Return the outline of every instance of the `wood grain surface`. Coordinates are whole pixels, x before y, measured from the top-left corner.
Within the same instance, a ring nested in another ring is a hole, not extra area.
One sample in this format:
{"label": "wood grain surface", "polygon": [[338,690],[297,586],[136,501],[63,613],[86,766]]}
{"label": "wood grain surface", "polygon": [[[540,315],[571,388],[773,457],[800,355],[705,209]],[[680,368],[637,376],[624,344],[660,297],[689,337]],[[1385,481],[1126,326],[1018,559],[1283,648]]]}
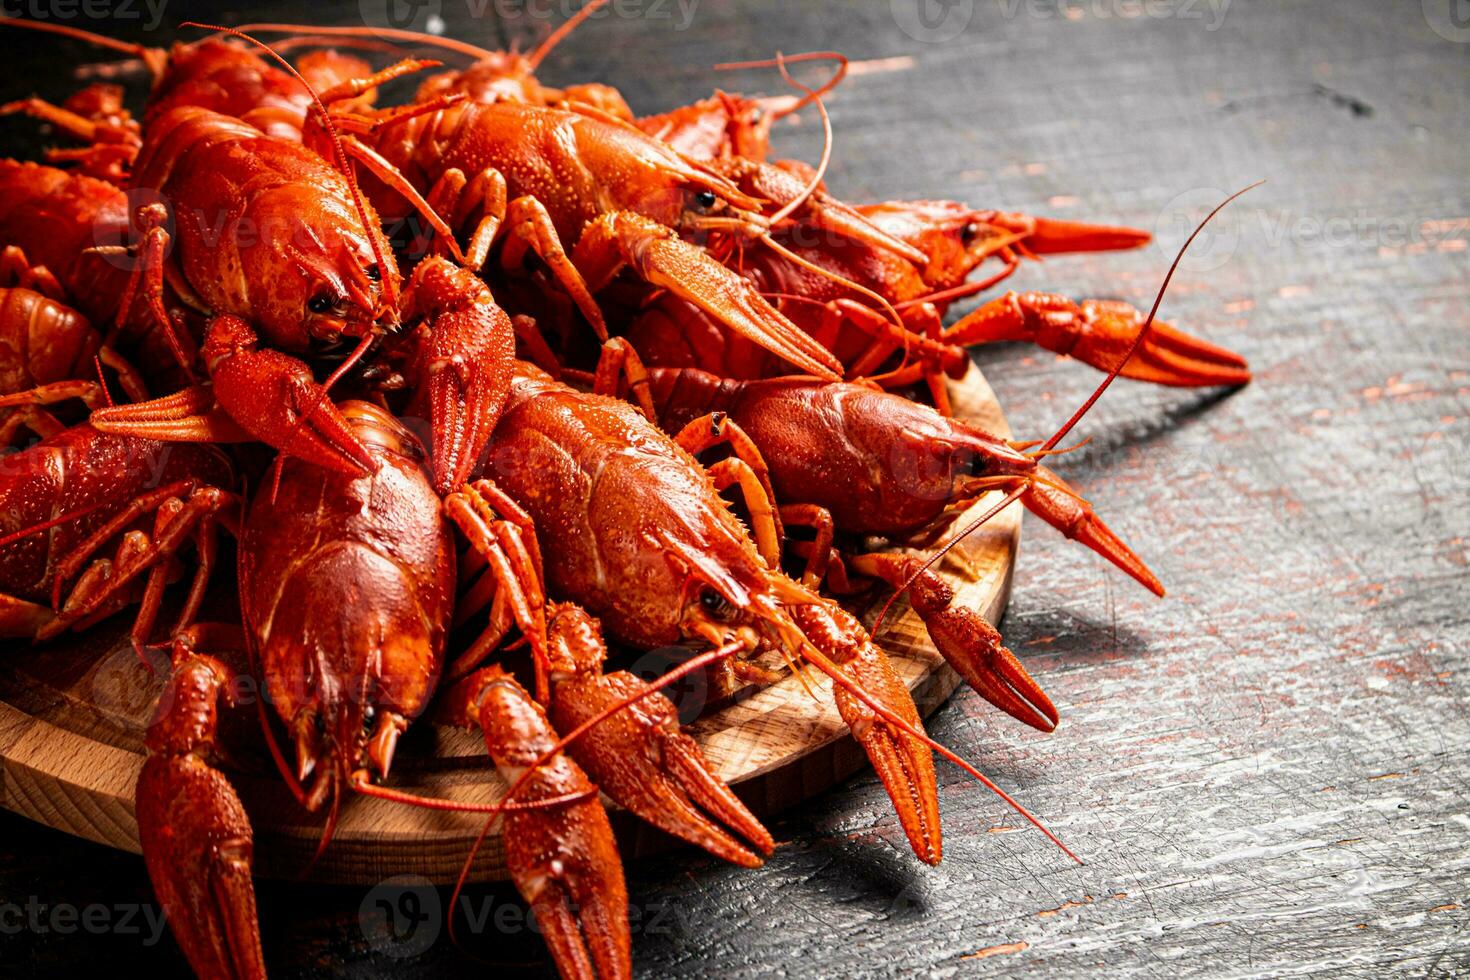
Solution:
{"label": "wood grain surface", "polygon": [[[1134,253],[1057,259],[1024,268],[1015,285],[1148,302],[1188,220],[1229,191],[1265,177],[1186,262],[1163,309],[1175,323],[1250,356],[1258,379],[1239,393],[1190,393],[1119,383],[1077,432],[1094,441],[1059,464],[1171,588],[1160,602],[1041,525],[1029,526],[1003,631],[1063,712],[1054,735],[1029,733],[962,691],[932,718],[929,728],[1044,817],[1087,861],[1076,867],[963,775],[943,772],[946,860],[935,870],[914,862],[875,779],[861,775],[775,820],[776,856],[752,873],[682,850],[631,871],[635,966],[641,976],[1057,976],[1104,970],[1139,977],[1296,975],[1449,977],[1470,974],[1470,643],[1466,606],[1470,540],[1470,322],[1468,291],[1470,48],[1453,0],[1159,0],[957,0],[918,19],[915,1],[628,3],[570,39],[543,68],[550,83],[606,77],[646,111],[706,95],[716,62],[824,47],[844,50],[859,68],[830,103],[837,142],[830,185],[849,200],[947,195],[984,205],[1155,228],[1161,246]],[[545,975],[547,959],[507,888],[473,888],[456,914],[459,949],[442,926],[448,891],[268,884],[260,890],[265,944],[276,977]],[[53,976],[95,969],[160,977],[184,975],[178,952],[150,932],[151,900],[139,860],[0,816],[0,962],[8,974]],[[1097,376],[1084,366],[1009,344],[977,353],[1019,435],[1045,436],[1087,395]],[[367,1],[340,8],[253,4],[228,14],[176,2],[153,34],[139,21],[87,21],[94,28],[165,43],[187,17],[286,17],[356,22]],[[524,4],[429,0],[454,33],[490,44],[544,34],[548,19],[491,17]],[[75,85],[62,67],[81,47],[8,40],[4,98]],[[781,151],[814,161],[819,148],[812,117],[777,133]],[[374,926],[383,907],[423,914],[398,942]],[[731,89],[778,91],[768,74],[720,76]],[[0,133],[17,147],[30,125],[5,120]]]}

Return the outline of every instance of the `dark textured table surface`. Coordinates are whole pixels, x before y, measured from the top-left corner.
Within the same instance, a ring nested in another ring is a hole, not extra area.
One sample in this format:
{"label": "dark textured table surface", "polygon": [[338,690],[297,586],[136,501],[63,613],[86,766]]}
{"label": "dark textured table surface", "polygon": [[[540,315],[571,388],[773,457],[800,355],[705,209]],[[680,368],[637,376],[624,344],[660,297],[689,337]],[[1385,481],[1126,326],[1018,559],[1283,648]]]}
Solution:
{"label": "dark textured table surface", "polygon": [[[1164,308],[1168,318],[1250,357],[1258,380],[1240,392],[1179,392],[1120,382],[1081,428],[1094,441],[1064,467],[1171,588],[1160,602],[1029,518],[1005,634],[1060,707],[1064,725],[1050,737],[1022,730],[965,692],[937,712],[930,729],[1032,807],[1086,859],[1077,867],[962,774],[941,774],[947,857],[937,870],[916,864],[873,777],[860,777],[772,821],[780,847],[762,871],[739,871],[687,850],[628,870],[641,975],[992,973],[1041,976],[1104,967],[1145,975],[1245,975],[1311,971],[1445,976],[1470,973],[1470,642],[1466,611],[1470,508],[1470,252],[1470,24],[1460,1],[952,0],[920,17],[913,3],[615,0],[619,13],[587,25],[545,64],[548,81],[611,80],[640,111],[658,111],[723,86],[778,91],[769,74],[713,75],[714,62],[833,47],[858,63],[830,104],[837,143],[829,183],[848,200],[931,196],[1156,229],[1159,248],[1025,266],[1014,285],[1148,302],[1188,222],[1228,191],[1265,177],[1188,259]],[[170,941],[151,933],[152,904],[141,862],[0,814],[0,972],[57,975],[83,968],[171,977],[186,969]],[[403,944],[363,935],[358,910],[396,892],[263,884],[264,941],[276,976],[466,976],[547,966],[508,888],[473,889],[457,950],[434,917]],[[978,353],[1019,434],[1047,435],[1097,381],[1091,370],[1017,345]],[[545,33],[562,3],[532,3],[543,16],[496,18],[519,4],[429,0],[416,23],[437,9],[455,34],[492,46]],[[62,94],[74,82],[62,66],[80,47],[7,35],[3,95]],[[57,0],[34,0],[40,11],[100,30],[166,42],[175,23],[206,12],[171,2],[153,34],[141,2],[98,21]],[[780,151],[814,160],[819,142],[812,115],[777,133]],[[354,4],[330,13],[299,4],[293,17],[360,24]],[[11,146],[30,125],[8,121]]]}

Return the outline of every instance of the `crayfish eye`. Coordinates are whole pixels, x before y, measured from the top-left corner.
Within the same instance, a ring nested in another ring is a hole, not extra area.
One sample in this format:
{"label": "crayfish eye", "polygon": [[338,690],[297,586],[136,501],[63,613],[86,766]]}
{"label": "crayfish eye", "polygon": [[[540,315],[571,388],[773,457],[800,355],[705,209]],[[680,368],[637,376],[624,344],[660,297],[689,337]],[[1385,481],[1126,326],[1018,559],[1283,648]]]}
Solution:
{"label": "crayfish eye", "polygon": [[365,270],[365,274],[368,280],[375,283],[381,281],[381,273],[378,265],[371,265]]}
{"label": "crayfish eye", "polygon": [[701,591],[699,598],[700,605],[711,617],[722,621],[730,618],[734,611],[733,606],[721,595],[713,589],[707,588]]}
{"label": "crayfish eye", "polygon": [[700,190],[694,196],[694,203],[702,210],[710,210],[717,204],[719,199],[715,193],[709,190]]}
{"label": "crayfish eye", "polygon": [[960,237],[963,244],[968,245],[980,234],[980,227],[978,223],[974,222],[970,222],[965,225],[961,231]]}
{"label": "crayfish eye", "polygon": [[318,314],[324,314],[333,310],[337,302],[335,298],[327,294],[318,294],[307,301],[307,307],[310,312]]}

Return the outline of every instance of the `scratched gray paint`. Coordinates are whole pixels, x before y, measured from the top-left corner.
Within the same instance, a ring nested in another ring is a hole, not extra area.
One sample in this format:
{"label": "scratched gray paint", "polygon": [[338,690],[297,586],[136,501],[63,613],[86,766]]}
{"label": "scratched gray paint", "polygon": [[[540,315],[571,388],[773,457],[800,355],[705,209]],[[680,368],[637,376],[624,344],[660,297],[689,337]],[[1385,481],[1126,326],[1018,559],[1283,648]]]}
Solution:
{"label": "scratched gray paint", "polygon": [[[645,111],[708,94],[713,62],[831,46],[861,60],[913,57],[912,68],[856,75],[831,102],[838,143],[829,182],[844,197],[956,196],[985,205],[1154,227],[1179,194],[1192,206],[1266,176],[1220,227],[1238,241],[1229,261],[1186,266],[1165,305],[1167,317],[1250,356],[1258,383],[1226,398],[1118,384],[1079,431],[1094,443],[1063,462],[1101,510],[1172,588],[1161,603],[1030,520],[1005,633],[1063,710],[1064,726],[1052,737],[1021,731],[963,693],[937,715],[930,729],[1030,805],[1087,860],[1077,868],[1019,821],[966,777],[943,772],[946,862],[929,870],[910,858],[877,783],[858,778],[772,823],[781,847],[762,872],[735,871],[686,851],[630,873],[632,901],[651,916],[634,945],[640,975],[1058,975],[1102,967],[1142,976],[1470,974],[1470,806],[1466,597],[1470,349],[1464,287],[1470,229],[1465,136],[1470,49],[1433,34],[1417,2],[1234,3],[1216,31],[1204,20],[1100,17],[1116,4],[1074,4],[1079,21],[1030,16],[1031,6],[976,0],[970,29],[945,45],[918,44],[897,28],[886,4],[702,3],[685,33],[660,20],[600,20],[567,43],[545,66],[549,82],[608,77]],[[264,887],[265,939],[278,976],[480,976],[486,969],[441,940],[428,954],[404,962],[370,951],[356,923],[362,891]],[[140,863],[0,816],[0,900],[112,904],[147,899]],[[1019,433],[1044,435],[1087,395],[1097,375],[1019,346],[979,354]],[[62,936],[0,934],[0,961],[48,975],[100,956],[163,976],[183,970],[176,952],[121,935]],[[1148,301],[1168,260],[1162,249],[1027,267],[1014,285]],[[544,970],[537,938],[523,930],[464,943],[505,970]],[[1343,218],[1366,229],[1326,243],[1293,222]],[[785,152],[816,158],[811,117],[803,130],[779,134]],[[720,79],[731,88],[776,90],[765,76]],[[508,902],[505,889],[476,891],[474,901]],[[1400,222],[1424,248],[1397,248]],[[475,38],[494,44],[494,29],[480,21]]]}

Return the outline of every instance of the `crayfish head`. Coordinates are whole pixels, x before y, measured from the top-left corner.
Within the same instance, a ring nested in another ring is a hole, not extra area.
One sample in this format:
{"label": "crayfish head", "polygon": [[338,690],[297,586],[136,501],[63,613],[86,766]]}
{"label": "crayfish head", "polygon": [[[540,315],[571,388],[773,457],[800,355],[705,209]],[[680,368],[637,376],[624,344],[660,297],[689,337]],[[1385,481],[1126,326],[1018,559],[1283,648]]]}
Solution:
{"label": "crayfish head", "polygon": [[315,343],[333,344],[345,337],[363,337],[397,325],[397,311],[385,301],[389,282],[396,296],[400,274],[390,249],[376,249],[344,187],[340,194],[305,181],[273,188],[254,196],[242,226],[254,229],[258,239],[239,248],[242,278],[252,285],[252,319],[272,347],[298,353]]}
{"label": "crayfish head", "polygon": [[351,783],[358,772],[387,775],[398,737],[426,706],[436,686],[439,672],[437,625],[426,618],[411,585],[394,559],[359,542],[343,541],[322,549],[287,582],[287,594],[298,598],[279,604],[259,653],[271,700],[295,739],[297,776],[303,783],[313,778],[310,803],[319,805],[332,782]]}
{"label": "crayfish head", "polygon": [[922,271],[925,282],[936,289],[957,286],[988,257],[1025,237],[1029,229],[1025,216],[978,210],[955,201],[897,201],[858,208],[868,219],[893,236],[919,249],[928,257],[928,264]]}
{"label": "crayfish head", "polygon": [[789,604],[816,601],[810,593],[780,572],[762,568],[759,584],[732,598],[724,594],[711,583],[697,584],[693,591],[693,601],[685,606],[684,629],[686,635],[701,638],[713,648],[738,638],[749,655],[772,648],[793,656],[801,647],[804,635],[785,607]]}
{"label": "crayfish head", "polygon": [[734,182],[628,125],[596,119],[578,120],[580,161],[598,178],[601,211],[632,211],[677,231],[688,239],[715,232],[733,233],[757,237],[767,232],[769,224],[761,213],[763,201],[742,191]]}

